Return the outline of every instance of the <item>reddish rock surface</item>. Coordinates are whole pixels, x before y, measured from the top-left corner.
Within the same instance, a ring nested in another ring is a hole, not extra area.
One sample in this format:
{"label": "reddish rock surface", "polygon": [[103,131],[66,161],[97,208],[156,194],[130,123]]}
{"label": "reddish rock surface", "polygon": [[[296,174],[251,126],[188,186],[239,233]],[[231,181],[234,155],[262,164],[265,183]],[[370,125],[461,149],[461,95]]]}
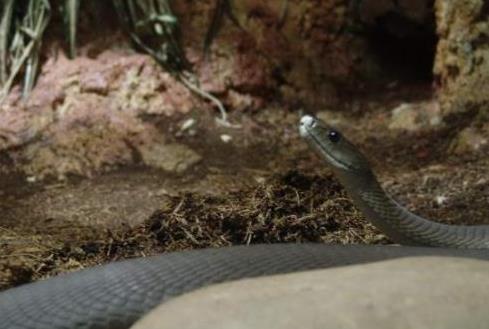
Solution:
{"label": "reddish rock surface", "polygon": [[[316,1],[283,0],[265,1],[246,0],[233,2],[236,22],[227,17],[212,46],[208,61],[203,61],[202,50],[204,37],[211,20],[215,1],[203,1],[198,4],[187,2],[176,2],[177,12],[182,13],[182,33],[189,58],[196,68],[206,89],[221,95],[225,102],[230,104],[232,108],[247,108],[256,109],[272,100],[281,100],[290,105],[302,104],[311,107],[328,106],[333,105],[338,101],[336,88],[340,85],[353,86],[359,81],[359,77],[376,64],[366,51],[366,46],[363,37],[345,32],[351,22],[347,0]],[[239,93],[241,97],[235,97],[235,93]]]}
{"label": "reddish rock surface", "polygon": [[[165,144],[165,138],[149,120],[142,120],[146,116],[159,117],[188,112],[195,107],[204,105],[202,101],[162,69],[148,56],[134,53],[119,34],[105,27],[96,37],[85,25],[101,24],[97,15],[82,20],[79,55],[75,60],[68,60],[55,42],[47,42],[46,58],[36,87],[27,101],[21,101],[17,89],[0,108],[0,150],[7,151],[16,168],[32,176],[41,178],[51,174],[61,179],[67,174],[89,175],[115,166],[160,156],[148,154],[149,150],[161,150],[151,144]],[[214,94],[231,110],[257,110],[275,101],[283,101],[284,105],[296,106],[303,104],[316,107],[334,104],[337,100],[334,80],[348,85],[354,80],[355,72],[363,58],[356,49],[362,46],[357,37],[340,33],[347,22],[347,1],[289,1],[287,8],[282,1],[250,1],[236,1],[234,10],[238,24],[227,17],[211,48],[210,55],[206,60],[203,55],[203,41],[212,18],[215,1],[194,2],[184,1],[175,2],[174,9],[180,21],[182,40],[186,55],[197,75],[203,89]]]}
{"label": "reddish rock surface", "polygon": [[[260,110],[274,103],[286,108],[313,110],[336,108],[344,96],[375,83],[385,83],[383,63],[368,44],[368,37],[355,29],[355,18],[368,28],[382,17],[394,12],[416,24],[428,24],[432,11],[428,0],[404,1],[360,1],[356,7],[346,0],[232,1],[234,18],[225,15],[220,31],[216,35],[206,59],[203,53],[204,40],[211,21],[216,1],[174,1],[173,6],[181,27],[181,42],[186,55],[203,89],[219,98],[230,111]],[[187,113],[195,108],[206,108],[205,103],[157,65],[149,56],[135,53],[119,33],[113,31],[117,26],[111,17],[109,27],[89,29],[88,25],[103,24],[100,18],[84,15],[81,24],[79,56],[74,60],[68,60],[52,38],[46,43],[45,58],[37,85],[27,101],[22,101],[16,89],[0,107],[0,151],[5,151],[17,169],[37,178],[52,175],[61,178],[70,173],[86,176],[112,167],[161,157],[148,151],[165,149],[154,145],[166,143],[164,133],[158,130],[154,122],[175,114]],[[442,112],[483,106],[489,100],[487,93],[479,92],[488,84],[489,62],[486,38],[488,32],[487,9],[482,0],[474,0],[458,4],[441,0],[436,3],[439,43],[435,69],[441,85],[440,96]],[[93,30],[100,31],[99,35],[93,36]]]}
{"label": "reddish rock surface", "polygon": [[85,175],[121,164],[133,163],[134,151],[140,151],[152,143],[164,143],[164,138],[153,125],[142,120],[143,115],[169,115],[189,112],[196,104],[196,100],[190,92],[167,73],[163,72],[149,56],[112,50],[107,50],[94,59],[79,57],[74,60],[69,60],[61,53],[47,61],[44,66],[37,86],[27,101],[23,101],[13,93],[8,102],[1,107],[0,136],[0,150],[7,150],[16,163],[21,165],[27,174],[42,177],[46,175],[54,175],[61,178],[67,173]]}

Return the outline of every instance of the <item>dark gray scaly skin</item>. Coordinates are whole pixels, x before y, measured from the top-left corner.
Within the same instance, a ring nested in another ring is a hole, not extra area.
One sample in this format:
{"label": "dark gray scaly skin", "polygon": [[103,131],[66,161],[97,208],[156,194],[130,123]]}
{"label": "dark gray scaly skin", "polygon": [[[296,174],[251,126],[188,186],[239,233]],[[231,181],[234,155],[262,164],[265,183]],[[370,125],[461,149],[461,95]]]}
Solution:
{"label": "dark gray scaly skin", "polygon": [[276,244],[268,245],[241,246],[164,254],[159,256],[129,260],[96,267],[11,289],[0,293],[0,329],[126,329],[147,312],[165,300],[206,285],[245,278],[371,262],[407,256],[430,255],[461,257],[489,260],[489,253],[478,250],[454,250],[450,249],[385,246],[346,246],[315,244]]}
{"label": "dark gray scaly skin", "polygon": [[489,248],[489,225],[470,226],[460,225],[446,225],[429,220],[412,213],[397,203],[384,192],[371,170],[368,162],[358,149],[336,130],[315,117],[307,115],[301,118],[300,133],[330,166],[353,200],[355,205],[361,210],[365,217],[397,243],[411,245],[458,248],[485,249]]}
{"label": "dark gray scaly skin", "polygon": [[[126,329],[155,306],[171,298],[207,285],[245,278],[364,263],[409,256],[439,256],[462,257],[489,260],[489,252],[484,250],[383,246],[346,246],[315,244],[276,244],[268,245],[242,246],[171,253],[158,256],[117,262],[63,275],[0,292],[0,329]],[[352,195],[358,207],[394,240],[411,244],[446,245],[460,247],[487,247],[487,234],[476,231],[473,236],[458,228],[452,233],[453,227],[440,229],[432,222],[416,217],[400,207],[385,195],[369,169],[356,176],[336,167],[335,171]],[[358,169],[364,160],[352,145],[344,144],[336,159],[327,159],[334,164]],[[320,140],[327,137],[328,130],[315,131],[310,119],[302,119],[301,131],[303,136]],[[324,153],[323,144],[313,140],[312,145]]]}

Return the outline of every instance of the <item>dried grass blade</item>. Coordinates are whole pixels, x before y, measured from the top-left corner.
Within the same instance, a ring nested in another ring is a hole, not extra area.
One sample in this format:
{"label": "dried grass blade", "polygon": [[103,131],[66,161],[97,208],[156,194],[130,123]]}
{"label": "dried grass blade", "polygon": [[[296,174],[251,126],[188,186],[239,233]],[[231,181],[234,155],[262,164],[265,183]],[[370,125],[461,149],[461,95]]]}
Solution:
{"label": "dried grass blade", "polygon": [[12,21],[12,16],[14,4],[14,0],[6,0],[3,4],[1,9],[2,15],[0,23],[0,85],[5,85],[7,78],[7,70],[8,48],[9,48],[8,43],[9,40]]}
{"label": "dried grass blade", "polygon": [[69,50],[69,57],[72,58],[76,57],[76,46],[77,26],[80,3],[80,0],[66,0],[65,5],[65,20],[66,28],[68,33],[67,38],[68,36]]}

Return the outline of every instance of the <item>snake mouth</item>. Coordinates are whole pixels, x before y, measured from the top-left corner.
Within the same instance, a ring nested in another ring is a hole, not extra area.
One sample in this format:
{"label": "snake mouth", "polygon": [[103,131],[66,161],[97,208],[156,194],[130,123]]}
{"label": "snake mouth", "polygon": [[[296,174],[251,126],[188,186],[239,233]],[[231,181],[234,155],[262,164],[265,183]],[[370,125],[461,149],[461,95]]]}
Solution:
{"label": "snake mouth", "polygon": [[317,127],[317,119],[309,115],[306,115],[301,118],[299,130],[301,137],[305,138],[319,153],[325,157],[329,163],[336,167],[346,170],[354,170],[355,168],[351,165],[335,157],[329,150],[328,146],[316,135],[321,134],[314,128]]}

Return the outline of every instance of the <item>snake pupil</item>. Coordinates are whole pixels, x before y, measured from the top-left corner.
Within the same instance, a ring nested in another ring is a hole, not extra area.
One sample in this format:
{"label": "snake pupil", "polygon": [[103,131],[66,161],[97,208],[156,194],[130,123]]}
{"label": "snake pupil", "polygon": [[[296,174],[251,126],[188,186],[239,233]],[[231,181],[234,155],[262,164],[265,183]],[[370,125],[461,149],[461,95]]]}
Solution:
{"label": "snake pupil", "polygon": [[328,133],[328,137],[331,142],[336,143],[341,139],[341,134],[336,131],[333,130]]}

